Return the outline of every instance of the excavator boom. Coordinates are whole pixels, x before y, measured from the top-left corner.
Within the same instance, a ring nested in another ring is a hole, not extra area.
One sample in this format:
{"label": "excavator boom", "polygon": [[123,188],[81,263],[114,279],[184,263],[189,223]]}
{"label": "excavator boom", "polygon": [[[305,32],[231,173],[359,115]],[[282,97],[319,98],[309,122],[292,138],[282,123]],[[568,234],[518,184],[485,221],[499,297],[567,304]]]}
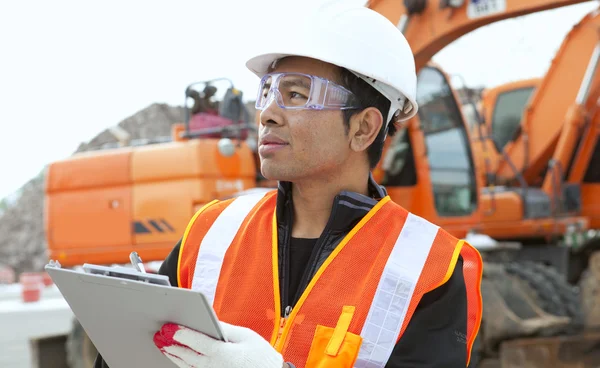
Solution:
{"label": "excavator boom", "polygon": [[591,0],[428,0],[407,0],[403,1],[379,0],[371,0],[366,4],[370,8],[381,13],[401,29],[409,41],[414,52],[417,71],[423,66],[439,51],[460,37],[480,27],[502,20],[542,11],[587,2]]}
{"label": "excavator boom", "polygon": [[578,84],[577,93],[566,113],[560,135],[543,182],[543,190],[556,198],[557,211],[564,212],[577,212],[589,218],[591,227],[596,229],[600,228],[600,207],[598,198],[600,198],[600,147],[598,143],[600,118],[598,111],[598,102],[600,98],[600,74],[598,68],[600,61],[600,11],[596,10],[586,16],[578,26],[581,30],[581,42],[586,41],[584,53],[588,55],[587,64],[583,67],[584,73]]}
{"label": "excavator boom", "polygon": [[[580,187],[580,212],[584,215],[589,218],[590,226],[596,230],[600,229],[600,123],[600,110],[595,105],[594,108],[588,111],[583,120],[583,126],[579,128],[583,132],[575,149],[571,152],[573,156],[569,168],[568,176],[566,181],[567,185],[576,185]],[[600,87],[597,80],[596,85],[592,93],[595,96],[600,96]]]}

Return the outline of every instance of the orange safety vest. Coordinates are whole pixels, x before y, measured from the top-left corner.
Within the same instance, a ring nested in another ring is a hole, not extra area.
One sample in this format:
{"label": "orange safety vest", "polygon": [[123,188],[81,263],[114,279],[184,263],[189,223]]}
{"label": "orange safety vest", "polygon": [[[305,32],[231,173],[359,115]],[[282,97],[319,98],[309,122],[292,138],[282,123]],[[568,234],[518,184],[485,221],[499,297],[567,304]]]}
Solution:
{"label": "orange safety vest", "polygon": [[338,245],[317,272],[289,315],[281,318],[276,207],[276,192],[253,194],[223,201],[213,201],[198,211],[190,222],[182,240],[178,265],[178,286],[202,291],[212,303],[218,318],[224,322],[249,328],[261,335],[288,361],[300,367],[384,367],[407,326],[422,296],[443,284],[451,277],[459,254],[464,258],[463,266],[468,302],[467,357],[480,325],[482,310],[480,283],[482,275],[482,261],[477,249],[427,221],[406,211],[387,196],[378,202]]}

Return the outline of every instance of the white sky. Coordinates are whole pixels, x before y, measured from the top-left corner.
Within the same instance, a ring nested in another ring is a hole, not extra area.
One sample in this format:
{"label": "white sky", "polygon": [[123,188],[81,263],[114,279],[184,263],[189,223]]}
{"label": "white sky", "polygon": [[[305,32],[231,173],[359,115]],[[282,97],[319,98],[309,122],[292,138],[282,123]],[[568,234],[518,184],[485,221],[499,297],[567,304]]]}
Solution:
{"label": "white sky", "polygon": [[[66,157],[76,149],[80,142],[88,141],[101,131],[155,102],[182,105],[184,89],[190,82],[228,76],[247,98],[253,98],[257,79],[244,67],[246,57],[258,43],[268,42],[270,32],[280,31],[269,28],[269,19],[262,16],[266,7],[298,3],[279,0],[189,0],[155,1],[141,0],[89,2],[58,0],[23,0],[0,2],[0,198],[12,193],[43,168],[48,162]],[[490,86],[518,79],[543,75],[565,35],[586,13],[597,7],[595,1],[492,24],[464,36],[433,57],[449,74],[461,74],[469,86]],[[293,16],[288,30],[293,32]]]}

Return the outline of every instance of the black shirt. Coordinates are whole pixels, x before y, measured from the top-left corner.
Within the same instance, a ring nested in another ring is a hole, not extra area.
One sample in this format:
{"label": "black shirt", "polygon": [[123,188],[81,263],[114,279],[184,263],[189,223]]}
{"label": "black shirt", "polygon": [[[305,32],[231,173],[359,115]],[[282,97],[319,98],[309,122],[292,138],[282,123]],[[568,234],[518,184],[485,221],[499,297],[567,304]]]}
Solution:
{"label": "black shirt", "polygon": [[289,294],[292,298],[291,302],[293,307],[299,299],[303,291],[304,290],[298,291],[298,288],[302,279],[304,271],[307,266],[314,247],[318,239],[291,238],[290,245],[290,260],[289,287]]}

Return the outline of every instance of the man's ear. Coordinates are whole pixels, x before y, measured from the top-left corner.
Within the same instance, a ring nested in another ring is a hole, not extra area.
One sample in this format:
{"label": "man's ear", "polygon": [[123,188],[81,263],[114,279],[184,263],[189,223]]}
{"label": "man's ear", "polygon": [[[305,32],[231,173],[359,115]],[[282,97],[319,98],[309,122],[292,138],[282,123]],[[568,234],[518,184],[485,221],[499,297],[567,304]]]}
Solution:
{"label": "man's ear", "polygon": [[383,125],[383,117],[381,113],[377,108],[370,107],[353,116],[350,120],[349,139],[350,137],[350,148],[356,152],[365,151],[372,143],[375,140]]}

